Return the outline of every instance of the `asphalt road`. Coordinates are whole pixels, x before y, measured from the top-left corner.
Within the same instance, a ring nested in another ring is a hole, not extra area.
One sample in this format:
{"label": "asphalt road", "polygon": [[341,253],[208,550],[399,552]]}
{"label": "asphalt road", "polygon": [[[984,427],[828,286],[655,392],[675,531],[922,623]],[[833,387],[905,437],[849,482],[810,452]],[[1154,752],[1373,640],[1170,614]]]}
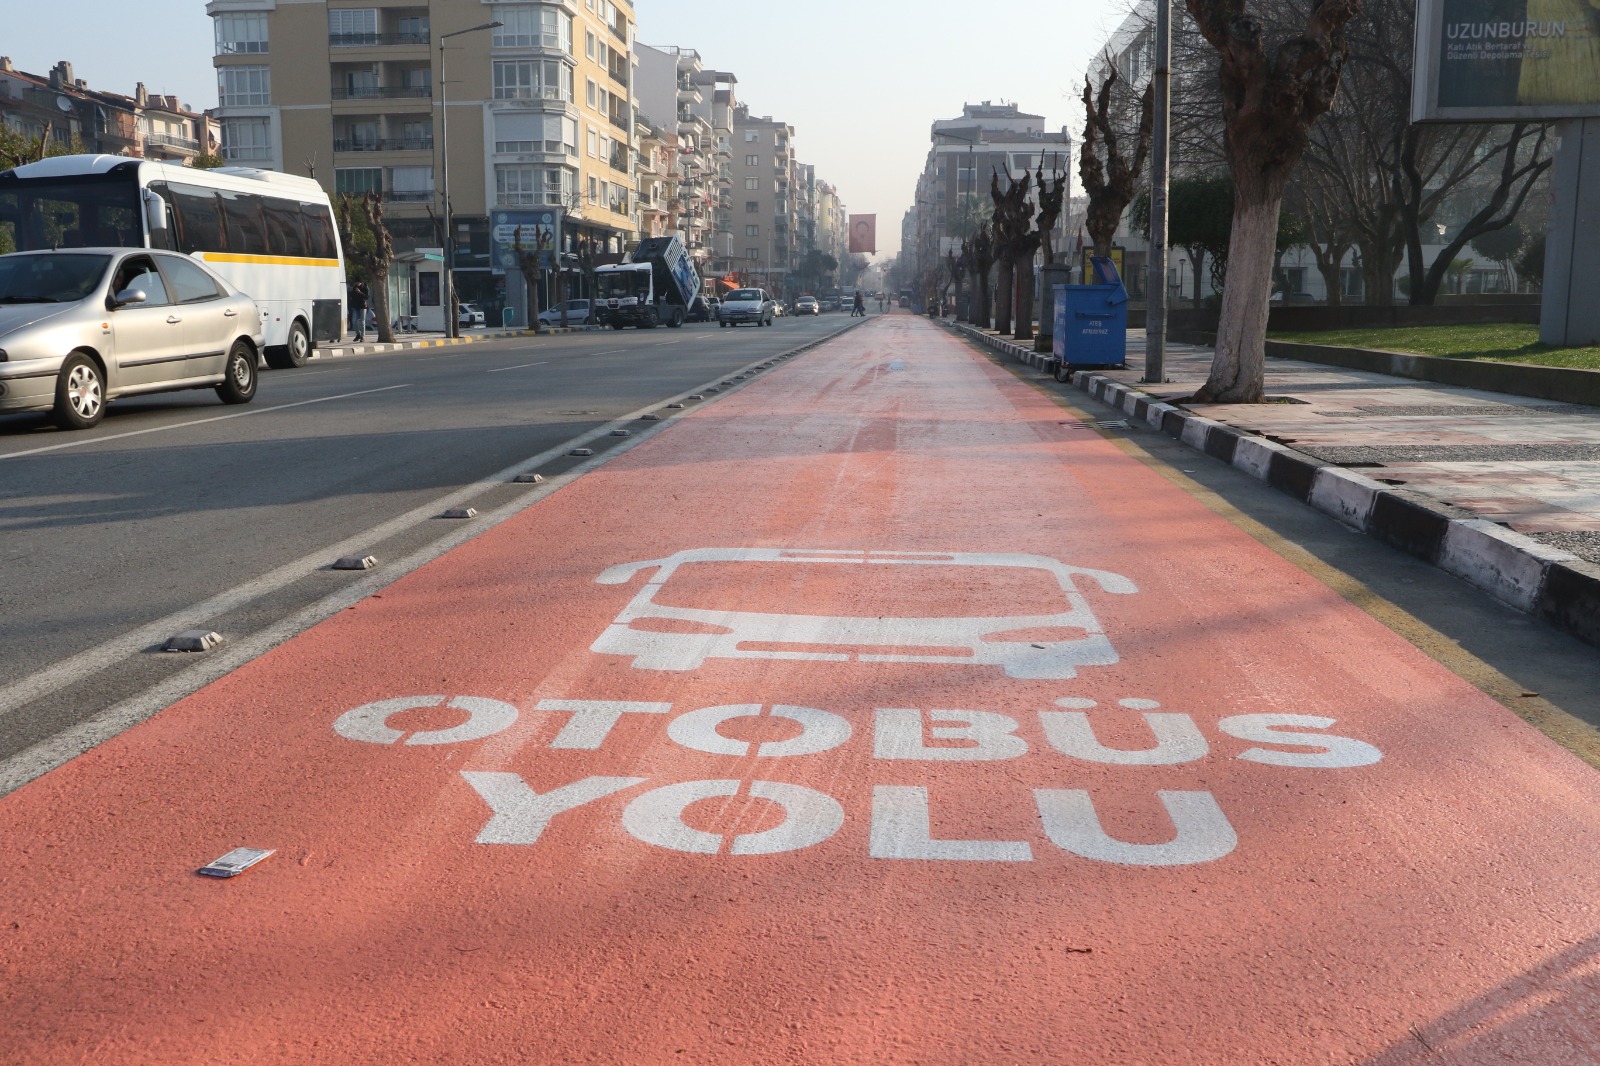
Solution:
{"label": "asphalt road", "polygon": [[[507,485],[506,471],[554,450],[533,468],[552,477],[580,461],[561,457],[575,438],[710,384],[746,366],[832,334],[852,323],[846,316],[783,320],[768,329],[692,325],[679,330],[592,332],[313,361],[298,371],[264,372],[255,402],[244,408],[224,408],[209,391],[134,398],[112,404],[102,425],[87,433],[63,434],[35,415],[0,419],[0,761],[149,692],[129,713],[137,718],[209,679],[194,656],[159,651],[169,633],[194,627],[217,631],[235,648],[270,646],[316,619],[296,615],[365,578],[370,586],[388,563],[436,551],[470,534],[472,523],[436,518],[448,506],[471,506],[483,514],[532,502],[552,485]],[[375,553],[381,566],[370,576],[328,570],[336,556]],[[606,432],[588,446],[601,452],[628,442]],[[644,433],[659,423],[641,422],[631,432]]]}

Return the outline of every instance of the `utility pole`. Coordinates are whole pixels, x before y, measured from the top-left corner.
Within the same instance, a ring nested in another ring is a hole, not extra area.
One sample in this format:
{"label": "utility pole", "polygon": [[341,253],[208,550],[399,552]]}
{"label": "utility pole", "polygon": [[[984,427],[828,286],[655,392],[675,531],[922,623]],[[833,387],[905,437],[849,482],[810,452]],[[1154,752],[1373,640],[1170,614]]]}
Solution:
{"label": "utility pole", "polygon": [[454,256],[454,234],[449,189],[448,118],[445,38],[499,27],[503,24],[497,20],[468,28],[440,35],[439,40],[441,174],[443,203],[441,215],[444,225],[443,251],[444,259],[442,300],[446,319],[446,335],[452,338],[459,337],[459,317],[456,310],[453,274]]}
{"label": "utility pole", "polygon": [[1143,383],[1162,383],[1165,379],[1164,362],[1166,335],[1167,301],[1168,213],[1170,124],[1171,0],[1154,0],[1156,6],[1153,127],[1152,131],[1150,240],[1147,269],[1146,351]]}

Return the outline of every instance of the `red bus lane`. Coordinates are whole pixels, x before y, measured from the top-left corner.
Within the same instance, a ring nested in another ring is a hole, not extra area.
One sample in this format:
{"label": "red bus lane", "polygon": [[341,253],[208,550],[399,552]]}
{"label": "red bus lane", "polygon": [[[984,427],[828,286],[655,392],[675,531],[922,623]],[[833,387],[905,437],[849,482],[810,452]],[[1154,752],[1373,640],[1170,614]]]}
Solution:
{"label": "red bus lane", "polygon": [[[0,802],[0,1061],[1244,1063],[1594,1062],[1600,1055],[1596,938],[1600,787],[1592,770],[1328,589],[1102,438],[1059,425],[1073,417],[933,327],[905,317],[872,323],[731,395],[457,550]],[[193,870],[237,845],[277,850],[237,879],[202,879]]]}

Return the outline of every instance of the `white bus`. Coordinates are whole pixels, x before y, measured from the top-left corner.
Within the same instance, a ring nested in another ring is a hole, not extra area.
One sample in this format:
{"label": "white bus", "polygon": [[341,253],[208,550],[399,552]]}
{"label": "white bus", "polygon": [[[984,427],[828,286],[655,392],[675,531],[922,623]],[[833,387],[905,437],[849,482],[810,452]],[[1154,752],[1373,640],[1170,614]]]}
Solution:
{"label": "white bus", "polygon": [[267,363],[277,369],[303,365],[316,344],[340,339],[344,321],[344,272],[341,247],[328,195],[314,179],[247,168],[200,169],[111,155],[56,156],[0,173],[0,252],[76,247],[148,247],[180,251],[201,260],[256,302],[263,314]]}

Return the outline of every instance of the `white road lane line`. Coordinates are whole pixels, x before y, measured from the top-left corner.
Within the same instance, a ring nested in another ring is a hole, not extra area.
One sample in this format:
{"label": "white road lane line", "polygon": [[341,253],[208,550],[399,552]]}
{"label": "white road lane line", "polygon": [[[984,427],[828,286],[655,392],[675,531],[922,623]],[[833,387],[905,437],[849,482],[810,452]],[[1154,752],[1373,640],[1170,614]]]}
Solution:
{"label": "white road lane line", "polygon": [[254,408],[244,411],[104,436],[80,439],[48,446],[0,455],[0,460],[12,459],[154,433],[179,429],[236,418],[268,413],[318,403],[410,387],[409,383],[371,389],[262,408]]}
{"label": "white road lane line", "polygon": [[541,361],[532,363],[518,365],[491,369],[486,371],[488,373],[495,373],[504,371],[524,368],[542,365],[547,365],[548,361]]}

